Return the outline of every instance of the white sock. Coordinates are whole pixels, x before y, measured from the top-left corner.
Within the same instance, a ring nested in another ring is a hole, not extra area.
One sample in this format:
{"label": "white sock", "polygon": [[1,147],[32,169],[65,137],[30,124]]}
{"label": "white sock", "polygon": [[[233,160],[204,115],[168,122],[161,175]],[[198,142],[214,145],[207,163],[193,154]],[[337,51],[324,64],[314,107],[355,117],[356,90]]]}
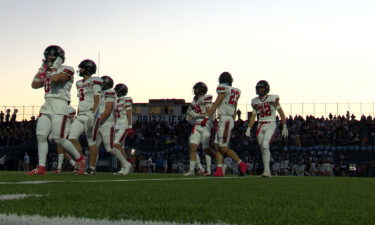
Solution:
{"label": "white sock", "polygon": [[262,156],[264,168],[264,172],[270,172],[270,152],[269,148],[265,148],[264,150],[262,147]]}
{"label": "white sock", "polygon": [[194,170],[196,165],[196,161],[194,161],[190,160],[190,170],[188,171],[193,172],[194,172]]}
{"label": "white sock", "polygon": [[205,154],[206,163],[207,169],[206,167],[207,172],[209,172],[210,174],[211,170],[211,156],[207,154]]}
{"label": "white sock", "polygon": [[38,155],[39,161],[38,165],[40,166],[44,166],[44,168],[46,164],[46,160],[48,152],[48,146],[47,137],[42,135],[37,135],[38,145]]}
{"label": "white sock", "polygon": [[121,168],[125,168],[126,166],[127,161],[119,150],[115,148],[113,148],[112,151],[109,151],[120,161],[121,167]]}
{"label": "white sock", "polygon": [[58,164],[57,169],[60,170],[61,170],[63,162],[64,156],[64,154],[58,154]]}
{"label": "white sock", "polygon": [[75,161],[71,158],[69,161],[70,164],[74,167],[76,165],[76,161]]}
{"label": "white sock", "polygon": [[200,158],[197,152],[196,154],[196,165],[197,169],[203,169],[200,159]]}
{"label": "white sock", "polygon": [[62,138],[58,138],[60,139],[55,139],[55,141],[56,143],[61,145],[67,152],[71,154],[74,159],[76,160],[80,158],[80,154],[79,153],[74,146],[69,140]]}

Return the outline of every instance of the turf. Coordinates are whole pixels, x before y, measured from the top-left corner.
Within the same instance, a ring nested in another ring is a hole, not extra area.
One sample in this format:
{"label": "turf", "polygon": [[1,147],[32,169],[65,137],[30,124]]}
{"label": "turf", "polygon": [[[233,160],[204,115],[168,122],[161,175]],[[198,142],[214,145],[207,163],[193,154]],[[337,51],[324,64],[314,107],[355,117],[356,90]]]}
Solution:
{"label": "turf", "polygon": [[[98,174],[94,176],[79,176],[67,174],[40,176],[27,176],[18,172],[0,173],[0,182],[14,182],[38,180],[63,181],[58,183],[36,184],[0,184],[0,194],[22,193],[39,194],[45,196],[40,198],[34,197],[18,200],[0,201],[0,213],[9,213],[51,216],[69,216],[91,218],[147,220],[158,221],[183,222],[246,224],[349,224],[375,224],[375,180],[370,178],[361,178],[303,177],[274,177],[267,179],[256,177],[228,177],[230,179],[214,178],[195,180],[183,180],[182,175],[142,174],[132,174],[128,176],[115,176],[111,174]],[[132,182],[114,182],[109,180],[132,180]],[[92,180],[104,182],[79,182]],[[170,178],[170,180],[155,180]]]}

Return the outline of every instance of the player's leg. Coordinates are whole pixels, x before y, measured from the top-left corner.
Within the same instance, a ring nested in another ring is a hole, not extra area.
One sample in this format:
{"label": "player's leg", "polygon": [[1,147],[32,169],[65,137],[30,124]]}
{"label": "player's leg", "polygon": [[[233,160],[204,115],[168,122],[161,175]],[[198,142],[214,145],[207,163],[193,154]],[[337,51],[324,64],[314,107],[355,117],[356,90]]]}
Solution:
{"label": "player's leg", "polygon": [[220,146],[219,151],[223,154],[221,155],[226,155],[228,156],[237,163],[240,168],[240,173],[245,174],[248,168],[248,165],[241,160],[235,151],[234,151],[228,147],[232,130],[234,126],[234,122],[232,117],[225,117],[219,121],[218,140],[219,148]]}
{"label": "player's leg", "polygon": [[202,175],[207,176],[211,175],[211,171],[212,159],[211,157],[215,157],[215,153],[210,148],[210,140],[211,134],[210,130],[212,129],[204,129],[202,132],[202,139],[201,141],[203,150],[205,154],[206,164],[206,172]]}
{"label": "player's leg", "polygon": [[115,156],[120,163],[121,167],[120,171],[119,171],[114,174],[121,175],[126,175],[130,172],[131,164],[129,163],[121,152],[121,151],[114,147],[114,126],[107,125],[103,125],[100,129],[100,133],[103,141],[103,144],[107,152],[108,152]]}
{"label": "player's leg", "polygon": [[125,150],[122,146],[125,140],[127,135],[126,132],[126,128],[128,127],[123,126],[119,126],[117,125],[115,130],[114,143],[114,148],[115,148],[120,151],[123,155],[126,160],[127,157],[125,151]]}
{"label": "player's leg", "polygon": [[224,176],[225,174],[225,169],[224,164],[223,159],[224,161],[222,153],[220,152],[220,148],[218,142],[218,136],[217,132],[215,136],[214,145],[213,143],[215,153],[216,169],[213,175],[216,176]]}
{"label": "player's leg", "polygon": [[[198,150],[196,152],[196,166],[195,168],[197,169],[197,173],[198,175],[202,175],[206,172],[205,171],[201,163],[201,161],[200,157],[198,153]],[[198,149],[199,145],[197,148]]]}
{"label": "player's leg", "polygon": [[[261,147],[262,157],[263,161],[264,169],[262,176],[265,177],[271,177],[270,168],[270,144],[273,138],[275,133],[276,125],[275,123],[270,123],[263,126],[265,127],[260,129],[262,130],[258,136],[262,135],[263,133],[263,138],[261,137],[259,137],[263,139],[261,143]],[[265,130],[262,132],[263,128]]]}
{"label": "player's leg", "polygon": [[[191,134],[189,138],[189,144],[190,156],[189,171],[186,173],[182,175],[186,176],[190,176],[195,175],[195,168],[197,165],[197,150],[200,143],[200,141],[201,137],[199,132],[197,130],[198,125],[194,125],[192,129]],[[199,156],[198,157],[199,159]]]}
{"label": "player's leg", "polygon": [[96,140],[98,136],[100,125],[100,121],[101,120],[97,119],[94,124],[93,129],[91,129],[85,125],[85,131],[89,148],[90,155],[89,156],[89,169],[94,170],[95,170],[97,158],[98,156],[98,148],[96,144]]}
{"label": "player's leg", "polygon": [[86,119],[87,119],[85,115],[79,115],[74,121],[71,126],[70,128],[69,135],[69,139],[74,146],[81,155],[82,153],[82,149],[80,144],[78,140],[79,138],[85,130],[84,124],[85,124]]}
{"label": "player's leg", "polygon": [[52,131],[51,133],[52,137],[56,143],[60,145],[75,159],[78,164],[78,169],[77,174],[81,174],[84,172],[85,164],[85,160],[83,156],[79,153],[71,142],[65,138],[65,129],[66,123],[68,119],[68,116],[60,115],[51,115],[51,119]]}
{"label": "player's leg", "polygon": [[38,117],[37,122],[36,132],[38,144],[38,160],[39,158],[38,166],[37,168],[27,173],[30,175],[45,175],[46,173],[46,167],[45,169],[46,164],[46,160],[48,152],[48,142],[47,140],[49,135],[51,131],[51,123],[50,118],[46,115],[42,115]]}
{"label": "player's leg", "polygon": [[58,163],[57,168],[55,172],[55,173],[60,174],[61,172],[63,162],[64,158],[64,150],[62,146],[58,144],[57,143],[57,147],[56,151],[57,149],[58,159]]}

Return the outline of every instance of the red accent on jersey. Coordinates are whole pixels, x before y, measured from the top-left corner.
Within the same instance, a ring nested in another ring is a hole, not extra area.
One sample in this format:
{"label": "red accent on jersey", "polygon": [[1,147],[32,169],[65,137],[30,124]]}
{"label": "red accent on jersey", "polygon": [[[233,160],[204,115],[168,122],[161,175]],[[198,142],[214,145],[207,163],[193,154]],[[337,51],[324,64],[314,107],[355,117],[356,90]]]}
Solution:
{"label": "red accent on jersey", "polygon": [[132,103],[132,100],[127,100],[124,102],[128,102]]}
{"label": "red accent on jersey", "polygon": [[105,92],[105,95],[112,96],[116,94],[113,92]]}
{"label": "red accent on jersey", "polygon": [[210,97],[207,97],[203,100],[205,101],[212,100],[212,99],[211,95]]}
{"label": "red accent on jersey", "polygon": [[102,85],[102,82],[101,82],[95,80],[94,79],[93,84],[99,85]]}
{"label": "red accent on jersey", "polygon": [[218,87],[217,90],[222,91],[220,90],[225,90],[225,87]]}
{"label": "red accent on jersey", "polygon": [[228,104],[234,105],[237,104],[238,98],[239,100],[240,95],[239,91],[236,91],[232,89],[231,92],[231,94]]}
{"label": "red accent on jersey", "polygon": [[74,75],[74,71],[68,70],[69,69],[64,69],[63,72],[70,76],[73,76]]}

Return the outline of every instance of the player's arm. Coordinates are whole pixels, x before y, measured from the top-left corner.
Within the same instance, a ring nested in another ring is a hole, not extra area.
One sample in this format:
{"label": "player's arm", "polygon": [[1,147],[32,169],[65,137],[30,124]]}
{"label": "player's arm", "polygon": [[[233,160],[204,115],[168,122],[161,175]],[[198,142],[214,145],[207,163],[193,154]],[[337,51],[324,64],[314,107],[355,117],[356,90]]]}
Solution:
{"label": "player's arm", "polygon": [[237,109],[237,102],[235,105],[235,108],[233,116],[233,119],[235,122],[236,118],[237,113],[236,115]]}
{"label": "player's arm", "polygon": [[97,111],[99,106],[100,100],[102,89],[102,81],[96,80],[94,80],[93,83],[92,90],[93,88],[94,98],[94,102],[92,112],[94,115]]}
{"label": "player's arm", "polygon": [[251,130],[254,125],[256,116],[256,112],[254,109],[249,120],[248,126]]}
{"label": "player's arm", "polygon": [[210,110],[207,111],[207,116],[210,117],[212,116],[217,109],[221,104],[223,101],[225,97],[225,93],[219,93],[213,105],[210,109]]}
{"label": "player's arm", "polygon": [[[74,69],[70,67],[65,67],[67,68],[63,68],[63,69],[60,73],[52,75],[51,78],[51,83],[56,83],[56,84],[60,83],[64,83],[72,79],[73,79],[74,71]],[[58,70],[54,68],[50,68],[50,70],[53,72]]]}
{"label": "player's arm", "polygon": [[114,106],[114,102],[106,102],[105,105],[105,109],[101,116],[101,121],[105,121],[108,117],[113,111]]}
{"label": "player's arm", "polygon": [[43,79],[41,75],[43,74],[40,72],[39,72],[34,76],[34,80],[33,78],[31,86],[34,89],[38,89],[43,87],[44,79],[44,77]]}
{"label": "player's arm", "polygon": [[283,110],[279,102],[275,102],[275,108],[276,108],[279,115],[280,115],[281,123],[283,126],[283,127],[286,126],[286,118]]}
{"label": "player's arm", "polygon": [[128,121],[128,127],[131,128],[132,128],[132,108],[131,107],[128,109],[126,109],[126,114]]}
{"label": "player's arm", "polygon": [[283,124],[282,135],[285,138],[289,137],[288,136],[288,131],[286,122],[286,118],[282,108],[281,107],[280,102],[279,104],[279,99],[277,99],[275,103],[275,108],[276,108],[278,113],[279,113],[281,121],[282,126]]}

